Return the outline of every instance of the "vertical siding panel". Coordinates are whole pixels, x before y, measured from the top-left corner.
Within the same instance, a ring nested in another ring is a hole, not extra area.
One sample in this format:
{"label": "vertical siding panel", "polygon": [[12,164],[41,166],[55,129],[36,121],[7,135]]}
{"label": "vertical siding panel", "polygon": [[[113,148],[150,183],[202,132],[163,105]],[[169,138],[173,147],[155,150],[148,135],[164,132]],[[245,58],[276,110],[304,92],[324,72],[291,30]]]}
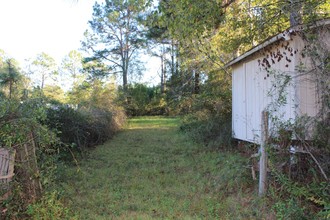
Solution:
{"label": "vertical siding panel", "polygon": [[246,97],[247,105],[247,139],[250,141],[255,142],[259,142],[260,130],[258,126],[260,123],[260,117],[258,117],[259,113],[259,107],[258,109],[259,103],[259,93],[258,82],[257,77],[258,79],[258,74],[256,70],[256,60],[252,60],[252,61],[246,63],[246,93],[247,99]]}
{"label": "vertical siding panel", "polygon": [[233,125],[232,124],[233,128],[234,137],[238,139],[245,140],[246,140],[246,127],[242,125],[246,125],[246,113],[245,86],[245,71],[244,64],[243,64],[233,68],[232,82],[233,88],[232,93],[233,99],[232,103],[233,107],[232,117]]}
{"label": "vertical siding panel", "polygon": [[[313,74],[308,74],[310,75],[304,75],[297,78],[297,86],[296,90],[297,106],[296,113],[299,115],[304,115],[306,114],[310,116],[314,116],[317,114],[318,106],[317,100],[319,100],[317,92],[317,86],[314,82],[313,78]],[[303,64],[307,71],[308,72],[312,69],[312,65],[310,59],[306,58],[303,58],[301,54],[303,52],[304,44],[303,40],[300,38],[296,37],[295,44],[295,45],[299,52],[297,54],[295,62],[296,66]]]}

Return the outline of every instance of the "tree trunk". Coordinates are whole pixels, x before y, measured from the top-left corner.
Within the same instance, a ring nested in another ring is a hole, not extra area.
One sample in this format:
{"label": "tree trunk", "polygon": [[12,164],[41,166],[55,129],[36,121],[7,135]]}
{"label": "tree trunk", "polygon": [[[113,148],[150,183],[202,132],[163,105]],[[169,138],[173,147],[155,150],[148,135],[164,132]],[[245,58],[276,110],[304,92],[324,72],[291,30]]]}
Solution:
{"label": "tree trunk", "polygon": [[301,0],[291,0],[290,3],[290,27],[295,26],[301,23],[301,15],[300,11],[302,7],[302,5]]}
{"label": "tree trunk", "polygon": [[163,93],[166,93],[166,72],[167,74],[166,61],[165,63],[166,59],[164,59],[164,65],[163,80]]}
{"label": "tree trunk", "polygon": [[172,39],[171,44],[171,75],[173,76],[175,72],[175,68],[174,53],[174,43]]}
{"label": "tree trunk", "polygon": [[43,90],[44,86],[45,79],[45,75],[43,72],[42,76],[41,85],[41,90]]}
{"label": "tree trunk", "polygon": [[164,86],[163,88],[164,82],[164,76],[163,78],[164,72],[164,58],[162,53],[160,59],[161,57],[161,77],[160,75],[161,81],[161,94],[165,93],[164,92]]}
{"label": "tree trunk", "polygon": [[13,80],[15,80],[11,77],[13,77],[12,72],[11,62],[9,60],[8,64],[8,68],[9,80],[9,99],[11,99],[12,95]]}
{"label": "tree trunk", "polygon": [[194,94],[199,94],[200,90],[200,75],[199,71],[194,70]]}
{"label": "tree trunk", "polygon": [[123,55],[122,66],[123,64],[122,71],[123,83],[123,87],[124,91],[127,91],[128,79],[128,60],[127,51],[125,51],[124,50]]}
{"label": "tree trunk", "polygon": [[127,89],[127,83],[128,85],[127,76],[127,70],[123,71],[123,88],[125,92]]}
{"label": "tree trunk", "polygon": [[162,47],[161,62],[161,94],[164,94],[166,91],[166,66],[165,51],[164,47]]}
{"label": "tree trunk", "polygon": [[178,77],[179,71],[179,50],[177,46],[176,51],[176,58],[175,67],[176,65],[175,69],[175,73]]}

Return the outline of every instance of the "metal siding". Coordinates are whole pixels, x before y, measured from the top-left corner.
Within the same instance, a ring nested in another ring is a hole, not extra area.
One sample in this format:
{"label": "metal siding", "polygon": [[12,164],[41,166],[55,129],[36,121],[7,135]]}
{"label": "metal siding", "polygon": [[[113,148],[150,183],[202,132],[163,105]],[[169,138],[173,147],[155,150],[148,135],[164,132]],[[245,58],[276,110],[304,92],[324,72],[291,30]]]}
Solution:
{"label": "metal siding", "polygon": [[238,139],[245,140],[246,140],[246,110],[245,105],[246,107],[245,90],[245,65],[243,64],[241,65],[237,65],[237,67],[233,68],[232,83],[233,87],[232,94],[233,99],[232,102],[233,107],[232,118],[233,136]]}
{"label": "metal siding", "polygon": [[[319,100],[317,92],[317,86],[313,79],[313,75],[302,75],[296,79],[296,96],[295,94],[296,102],[296,112],[298,116],[304,115],[315,116],[319,108],[317,100]],[[299,51],[296,57],[295,62],[296,66],[303,64],[308,73],[312,68],[311,60],[308,58],[303,58],[301,54],[304,47],[304,43],[302,39],[298,37],[295,37],[295,46]]]}
{"label": "metal siding", "polygon": [[255,59],[251,61],[246,63],[246,95],[247,105],[246,109],[247,115],[247,140],[251,141],[252,142],[259,142],[260,133],[260,129],[258,125],[260,124],[259,106],[260,106],[259,98],[260,90],[260,86],[258,83],[257,63]]}
{"label": "metal siding", "polygon": [[[275,59],[275,63],[273,63],[270,56],[269,56],[268,60],[271,64],[269,76],[266,80],[267,82],[267,86],[263,92],[267,103],[263,107],[269,110],[271,116],[275,116],[284,120],[289,120],[295,118],[295,82],[294,73],[295,71],[294,56],[291,56],[289,52],[285,48],[286,46],[290,47],[294,49],[291,41],[285,41],[274,47],[269,51],[276,53],[279,51],[284,57],[279,61]],[[283,87],[279,83],[278,78],[284,78],[280,75],[287,75],[291,77],[291,81],[289,83],[284,89],[283,95],[285,95],[286,99],[286,104],[279,106],[273,105],[274,103],[278,104],[279,93]],[[262,72],[267,76],[267,71],[263,68]],[[258,58],[260,59],[264,59],[265,55]],[[291,62],[287,61],[291,59]],[[269,125],[272,127],[272,124]]]}
{"label": "metal siding", "polygon": [[[316,85],[312,83],[311,76],[301,76],[297,73],[296,68],[300,63],[304,63],[306,67],[311,67],[308,60],[301,57],[301,53],[303,49],[303,42],[299,36],[294,36],[292,40],[288,41],[283,41],[276,45],[272,45],[264,51],[250,55],[244,62],[236,63],[233,68],[233,130],[235,138],[256,143],[260,143],[261,112],[267,108],[271,115],[279,117],[282,120],[293,120],[298,116],[305,114],[312,116],[316,115],[317,111],[317,94]],[[287,103],[274,111],[270,103],[276,102],[280,88],[274,77],[284,73],[292,77],[289,84],[285,89]],[[260,65],[258,60],[261,60],[267,58],[271,65],[270,69],[272,73],[270,74]],[[266,55],[272,52],[277,53],[278,51],[285,55],[280,61],[276,60],[274,64],[271,57]],[[292,54],[287,51],[288,46],[297,52]],[[275,125],[269,124],[271,129]]]}

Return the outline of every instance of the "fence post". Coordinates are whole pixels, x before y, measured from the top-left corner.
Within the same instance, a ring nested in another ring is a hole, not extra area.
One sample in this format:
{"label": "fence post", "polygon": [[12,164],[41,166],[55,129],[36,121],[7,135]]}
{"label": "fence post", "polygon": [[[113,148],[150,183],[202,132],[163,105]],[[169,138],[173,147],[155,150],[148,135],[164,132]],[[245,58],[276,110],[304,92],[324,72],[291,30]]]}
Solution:
{"label": "fence post", "polygon": [[263,112],[262,110],[261,121],[261,134],[260,151],[259,170],[260,171],[259,180],[259,196],[263,196],[265,194],[267,186],[267,155],[266,148],[268,141],[268,112],[264,110]]}

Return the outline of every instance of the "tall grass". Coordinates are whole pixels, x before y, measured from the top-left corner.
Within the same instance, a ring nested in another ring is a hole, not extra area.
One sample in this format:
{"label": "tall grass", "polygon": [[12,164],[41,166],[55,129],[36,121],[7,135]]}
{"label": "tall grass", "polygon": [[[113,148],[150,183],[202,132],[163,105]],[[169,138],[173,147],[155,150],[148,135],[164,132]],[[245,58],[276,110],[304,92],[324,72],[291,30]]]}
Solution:
{"label": "tall grass", "polygon": [[79,215],[79,219],[252,219],[261,216],[252,199],[254,194],[253,183],[247,168],[247,160],[238,154],[228,153],[221,153],[203,147],[195,142],[179,131],[178,126],[179,120],[175,118],[147,117],[131,119],[126,129],[120,133],[110,142],[100,146],[91,152],[88,158],[80,164],[80,171],[77,177],[77,169],[73,167],[64,167],[61,182],[62,189],[65,194],[67,205]]}

